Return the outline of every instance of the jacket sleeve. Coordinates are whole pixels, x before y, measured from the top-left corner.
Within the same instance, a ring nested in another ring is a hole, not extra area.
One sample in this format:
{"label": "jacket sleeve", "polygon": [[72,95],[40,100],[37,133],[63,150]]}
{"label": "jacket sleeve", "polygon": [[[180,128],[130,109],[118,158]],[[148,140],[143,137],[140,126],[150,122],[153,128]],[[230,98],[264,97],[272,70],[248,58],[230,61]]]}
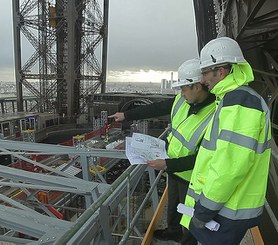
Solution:
{"label": "jacket sleeve", "polygon": [[169,115],[171,112],[172,105],[174,101],[174,98],[170,98],[170,99],[165,100],[147,105],[138,107],[124,112],[126,122],[127,121],[137,120],[151,118],[167,115]]}
{"label": "jacket sleeve", "polygon": [[191,155],[184,157],[170,159],[166,159],[166,167],[167,165],[166,172],[168,173],[181,172],[189,170],[192,170],[194,166],[196,158],[196,153],[195,155]]}

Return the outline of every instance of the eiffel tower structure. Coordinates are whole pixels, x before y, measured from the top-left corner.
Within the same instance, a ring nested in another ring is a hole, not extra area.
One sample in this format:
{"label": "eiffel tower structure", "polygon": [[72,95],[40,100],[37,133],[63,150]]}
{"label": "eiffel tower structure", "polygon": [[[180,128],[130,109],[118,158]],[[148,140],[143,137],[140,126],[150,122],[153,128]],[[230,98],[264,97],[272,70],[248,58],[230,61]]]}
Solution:
{"label": "eiffel tower structure", "polygon": [[41,112],[55,112],[67,118],[68,122],[73,122],[78,114],[86,112],[86,99],[89,94],[100,92],[105,92],[107,61],[108,6],[108,0],[99,1],[91,0],[17,0],[12,1],[13,9],[13,20],[14,38],[15,68],[17,95],[17,111],[23,111],[23,101],[24,91],[28,90],[33,95],[37,98],[37,102],[31,110]]}

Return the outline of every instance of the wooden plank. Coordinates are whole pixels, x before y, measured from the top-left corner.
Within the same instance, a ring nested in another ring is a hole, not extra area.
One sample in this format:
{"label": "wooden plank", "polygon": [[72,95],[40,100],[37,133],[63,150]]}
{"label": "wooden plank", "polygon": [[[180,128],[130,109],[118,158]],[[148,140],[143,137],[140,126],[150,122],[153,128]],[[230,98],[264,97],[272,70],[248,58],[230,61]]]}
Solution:
{"label": "wooden plank", "polygon": [[263,240],[260,232],[258,226],[254,227],[250,229],[252,235],[253,243],[255,245],[264,245],[264,241]]}
{"label": "wooden plank", "polygon": [[[141,245],[150,245],[152,241],[153,235],[154,232],[158,225],[159,221],[160,221],[163,214],[167,199],[168,195],[168,185],[167,185],[161,198],[157,208],[154,214],[146,232],[142,242]],[[251,232],[251,236],[245,238],[245,239],[242,244],[246,244],[244,243],[255,245],[265,245],[258,227],[257,226],[250,229],[249,230],[249,235]]]}
{"label": "wooden plank", "polygon": [[158,224],[161,219],[162,215],[163,214],[167,199],[168,199],[168,185],[167,185],[161,198],[157,208],[154,214],[146,232],[142,242],[141,245],[150,245],[152,241],[153,234]]}

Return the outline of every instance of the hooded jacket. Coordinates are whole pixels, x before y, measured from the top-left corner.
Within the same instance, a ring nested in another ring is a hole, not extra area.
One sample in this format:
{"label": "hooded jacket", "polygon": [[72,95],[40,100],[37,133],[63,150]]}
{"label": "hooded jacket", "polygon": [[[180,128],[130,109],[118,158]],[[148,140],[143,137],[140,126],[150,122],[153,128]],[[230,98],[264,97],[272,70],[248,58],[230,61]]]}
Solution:
{"label": "hooded jacket", "polygon": [[[251,219],[257,219],[262,214],[264,205],[267,184],[270,156],[271,127],[268,108],[264,100],[254,90],[247,86],[249,82],[253,81],[253,74],[252,69],[248,63],[233,64],[231,73],[215,85],[211,91],[216,97],[216,112],[209,124],[200,148],[196,161],[185,202],[185,205],[195,209],[194,216],[199,220],[205,223],[220,216],[232,221],[242,222]],[[184,214],[181,220],[182,225],[188,228],[191,218]],[[229,223],[231,227],[233,223]],[[252,226],[256,225],[252,222]]]}

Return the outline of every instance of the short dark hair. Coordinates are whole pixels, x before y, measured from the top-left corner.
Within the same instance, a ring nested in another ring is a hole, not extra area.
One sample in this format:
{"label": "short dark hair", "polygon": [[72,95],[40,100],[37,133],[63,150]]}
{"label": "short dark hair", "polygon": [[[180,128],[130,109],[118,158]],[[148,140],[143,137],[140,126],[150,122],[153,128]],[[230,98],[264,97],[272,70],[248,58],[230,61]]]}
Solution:
{"label": "short dark hair", "polygon": [[230,72],[232,68],[232,64],[228,63],[230,64],[226,64],[222,66],[219,67],[223,67],[225,69],[229,70],[229,72]]}

